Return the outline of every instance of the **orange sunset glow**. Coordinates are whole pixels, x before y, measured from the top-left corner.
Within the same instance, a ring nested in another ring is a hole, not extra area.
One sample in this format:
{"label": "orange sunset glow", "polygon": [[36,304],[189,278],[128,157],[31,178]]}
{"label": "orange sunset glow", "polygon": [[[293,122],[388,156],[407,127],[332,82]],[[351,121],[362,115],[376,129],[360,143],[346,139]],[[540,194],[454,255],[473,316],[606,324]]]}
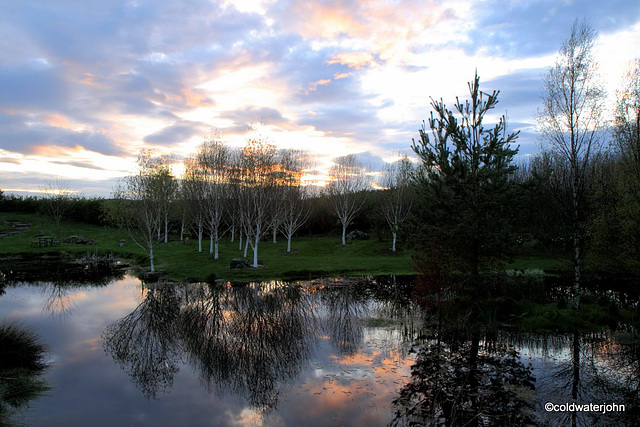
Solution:
{"label": "orange sunset glow", "polygon": [[4,191],[35,194],[50,179],[64,179],[82,195],[108,197],[117,179],[134,171],[136,155],[143,149],[173,156],[178,162],[189,156],[210,132],[219,131],[227,143],[238,148],[247,141],[250,126],[259,122],[276,147],[303,149],[314,155],[318,165],[305,181],[327,182],[327,170],[336,158],[352,153],[367,160],[372,170],[382,170],[390,156],[411,153],[411,140],[429,113],[429,98],[451,100],[464,93],[476,69],[487,89],[501,90],[500,114],[507,111],[513,131],[520,130],[520,156],[527,156],[538,151],[538,137],[534,114],[540,106],[540,76],[551,63],[574,18],[586,16],[600,33],[596,53],[610,97],[614,95],[630,60],[637,54],[628,47],[640,45],[640,20],[635,1],[622,1],[625,6],[593,1],[547,4],[532,2],[415,1],[282,2],[256,1],[197,1],[187,9],[172,1],[154,5],[123,1],[83,4],[78,8],[67,3],[36,1],[37,7],[15,2],[0,6],[3,37],[0,72],[0,175]]}

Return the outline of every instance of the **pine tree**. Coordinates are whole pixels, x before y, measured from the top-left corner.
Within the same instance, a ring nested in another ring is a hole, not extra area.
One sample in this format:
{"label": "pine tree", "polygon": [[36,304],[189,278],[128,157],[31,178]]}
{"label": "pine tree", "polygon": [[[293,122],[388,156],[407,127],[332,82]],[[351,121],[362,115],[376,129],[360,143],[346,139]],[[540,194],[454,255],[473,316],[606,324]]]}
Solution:
{"label": "pine tree", "polygon": [[442,100],[430,100],[433,111],[428,122],[429,132],[424,121],[418,141],[414,140],[412,147],[422,163],[416,178],[420,194],[421,211],[419,245],[423,250],[423,257],[427,262],[431,253],[445,254],[453,267],[476,278],[487,261],[500,259],[507,251],[509,234],[507,205],[509,195],[514,185],[510,177],[517,168],[511,163],[518,149],[513,146],[519,132],[506,134],[506,117],[502,116],[493,128],[485,129],[483,122],[487,113],[497,105],[498,90],[490,94],[480,91],[479,84],[480,80],[476,72],[474,81],[468,84],[471,98],[463,103],[457,98],[453,111],[448,109]]}

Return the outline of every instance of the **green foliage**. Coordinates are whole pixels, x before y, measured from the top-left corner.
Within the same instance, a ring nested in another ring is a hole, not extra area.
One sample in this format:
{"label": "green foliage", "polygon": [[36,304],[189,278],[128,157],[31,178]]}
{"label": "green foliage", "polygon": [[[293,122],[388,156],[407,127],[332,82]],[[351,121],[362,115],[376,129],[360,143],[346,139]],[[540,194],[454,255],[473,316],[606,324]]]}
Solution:
{"label": "green foliage", "polygon": [[483,123],[486,114],[496,106],[498,91],[488,94],[479,90],[479,78],[476,73],[474,81],[469,84],[471,99],[463,103],[458,100],[454,106],[455,113],[447,108],[443,102],[431,101],[434,112],[429,120],[430,137],[425,124],[420,131],[420,141],[413,141],[413,149],[423,163],[416,177],[420,199],[420,215],[414,219],[413,226],[418,228],[418,245],[428,258],[429,251],[438,248],[445,257],[454,260],[454,267],[461,271],[477,275],[479,270],[488,260],[503,257],[508,251],[510,233],[508,205],[514,186],[510,177],[517,168],[511,163],[518,149],[511,148],[519,133],[507,134],[505,116],[491,129],[485,129]]}

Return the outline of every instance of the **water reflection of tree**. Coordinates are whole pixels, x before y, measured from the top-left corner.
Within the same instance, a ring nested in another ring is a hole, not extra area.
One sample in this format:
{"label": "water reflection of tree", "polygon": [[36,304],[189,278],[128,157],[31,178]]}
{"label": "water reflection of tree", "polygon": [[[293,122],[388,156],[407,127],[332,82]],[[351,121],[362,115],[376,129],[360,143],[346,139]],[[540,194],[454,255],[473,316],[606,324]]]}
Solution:
{"label": "water reflection of tree", "polygon": [[473,292],[465,297],[462,292],[454,300],[431,305],[426,314],[426,324],[432,325],[424,334],[430,340],[420,350],[412,370],[411,380],[401,390],[399,396],[394,402],[397,413],[391,425],[428,425],[467,426],[535,424],[534,405],[534,378],[531,373],[531,367],[526,367],[520,362],[518,354],[513,347],[499,342],[494,318],[489,307],[481,296]]}
{"label": "water reflection of tree", "polygon": [[472,340],[452,345],[440,342],[432,343],[421,350],[412,369],[412,380],[402,388],[399,398],[394,401],[397,411],[392,425],[440,425],[453,426],[494,425],[521,425],[534,422],[532,398],[534,379],[531,374],[531,369],[525,366],[519,361],[517,352],[511,347],[496,344],[480,347]]}
{"label": "water reflection of tree", "polygon": [[299,373],[302,363],[308,359],[313,349],[313,316],[304,294],[299,287],[289,286],[280,286],[257,296],[247,288],[235,289],[232,315],[228,325],[232,339],[230,348],[235,362],[233,367],[234,377],[232,384],[236,390],[246,390],[248,399],[251,405],[259,407],[276,407],[279,383],[293,378]]}
{"label": "water reflection of tree", "polygon": [[308,294],[299,287],[273,283],[268,285],[228,288],[215,285],[160,285],[150,288],[141,304],[129,315],[109,326],[105,332],[105,348],[133,379],[147,397],[154,397],[157,392],[170,386],[182,357],[196,368],[205,387],[220,392],[229,390],[246,398],[252,407],[267,410],[276,406],[281,385],[296,376],[313,351],[313,341],[316,324]]}
{"label": "water reflection of tree", "polygon": [[181,358],[181,348],[177,333],[177,324],[180,317],[180,301],[174,285],[156,285],[148,289],[143,300],[133,312],[106,328],[104,334],[104,343],[105,349],[133,380],[147,397],[155,397],[158,392],[172,386],[174,374],[178,372]]}
{"label": "water reflection of tree", "polygon": [[326,318],[323,326],[342,355],[349,355],[354,353],[362,343],[364,336],[362,325],[358,321],[363,312],[364,308],[362,295],[358,295],[351,286],[341,286],[327,289],[322,294],[322,299],[326,308]]}
{"label": "water reflection of tree", "polygon": [[228,290],[210,289],[197,300],[192,301],[185,309],[183,334],[190,361],[198,368],[203,382],[209,389],[230,390],[246,398],[251,406],[265,410],[276,407],[281,385],[296,376],[313,351],[313,334],[315,322],[308,296],[300,287],[277,284],[269,286],[255,284],[251,287],[236,287]]}
{"label": "water reflection of tree", "polygon": [[232,355],[227,351],[229,337],[226,331],[225,313],[227,309],[227,292],[226,288],[214,285],[193,285],[185,289],[185,299],[181,314],[180,333],[188,359],[200,372],[204,385],[227,382],[231,371]]}
{"label": "water reflection of tree", "polygon": [[[44,299],[43,310],[54,316],[66,317],[74,310],[74,293],[90,288],[105,287],[115,280],[121,279],[124,275],[123,271],[112,267],[113,261],[108,259],[89,259],[84,262],[80,259],[73,262],[64,262],[60,260],[35,262],[31,261],[19,263],[16,267],[4,273],[0,270],[0,297],[4,292],[4,287],[30,285],[39,286]],[[91,265],[94,260],[98,265]]]}
{"label": "water reflection of tree", "polygon": [[[637,344],[621,342],[609,332],[597,333],[582,333],[577,330],[572,334],[562,337],[562,349],[568,349],[568,357],[561,358],[553,372],[542,380],[539,389],[539,394],[543,402],[589,404],[625,404],[625,411],[598,412],[576,411],[557,413],[542,413],[542,420],[549,423],[575,426],[608,425],[636,425],[640,408],[640,394],[639,357]],[[539,336],[536,341],[546,342],[551,337]]]}

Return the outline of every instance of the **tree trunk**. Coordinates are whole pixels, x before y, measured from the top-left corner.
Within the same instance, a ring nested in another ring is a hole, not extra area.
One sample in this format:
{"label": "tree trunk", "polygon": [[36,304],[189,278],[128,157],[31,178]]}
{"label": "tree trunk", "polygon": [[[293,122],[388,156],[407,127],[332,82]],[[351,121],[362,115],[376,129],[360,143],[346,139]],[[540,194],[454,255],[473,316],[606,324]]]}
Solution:
{"label": "tree trunk", "polygon": [[342,231],[342,244],[343,246],[346,245],[346,224],[343,224]]}
{"label": "tree trunk", "polygon": [[291,239],[292,239],[291,235],[288,235],[287,238],[287,253],[290,253],[291,251]]}
{"label": "tree trunk", "polygon": [[573,234],[572,238],[573,242],[573,259],[574,269],[573,298],[574,298],[573,307],[575,310],[579,310],[580,300],[581,261],[581,251],[579,215],[579,198],[577,186],[578,186],[577,179],[577,172],[573,166],[572,168],[572,173],[575,177],[574,178],[572,192],[572,210]]}
{"label": "tree trunk", "polygon": [[394,232],[392,232],[392,252],[395,253],[396,251],[396,246],[397,234],[394,230]]}
{"label": "tree trunk", "polygon": [[273,231],[273,237],[272,241],[275,245],[277,242],[277,228],[274,224]]}
{"label": "tree trunk", "polygon": [[219,242],[220,238],[218,230],[216,229],[215,233],[214,250],[214,259],[216,259],[216,261],[219,257]]}
{"label": "tree trunk", "polygon": [[164,242],[165,244],[168,243],[168,220],[169,219],[165,218],[164,225]]}
{"label": "tree trunk", "polygon": [[253,252],[253,267],[256,268],[258,267],[258,246],[260,237],[258,233],[256,233],[255,242],[254,241]]}
{"label": "tree trunk", "polygon": [[153,272],[155,272],[154,258],[153,249],[153,245],[152,242],[149,248],[150,267],[150,271]]}

